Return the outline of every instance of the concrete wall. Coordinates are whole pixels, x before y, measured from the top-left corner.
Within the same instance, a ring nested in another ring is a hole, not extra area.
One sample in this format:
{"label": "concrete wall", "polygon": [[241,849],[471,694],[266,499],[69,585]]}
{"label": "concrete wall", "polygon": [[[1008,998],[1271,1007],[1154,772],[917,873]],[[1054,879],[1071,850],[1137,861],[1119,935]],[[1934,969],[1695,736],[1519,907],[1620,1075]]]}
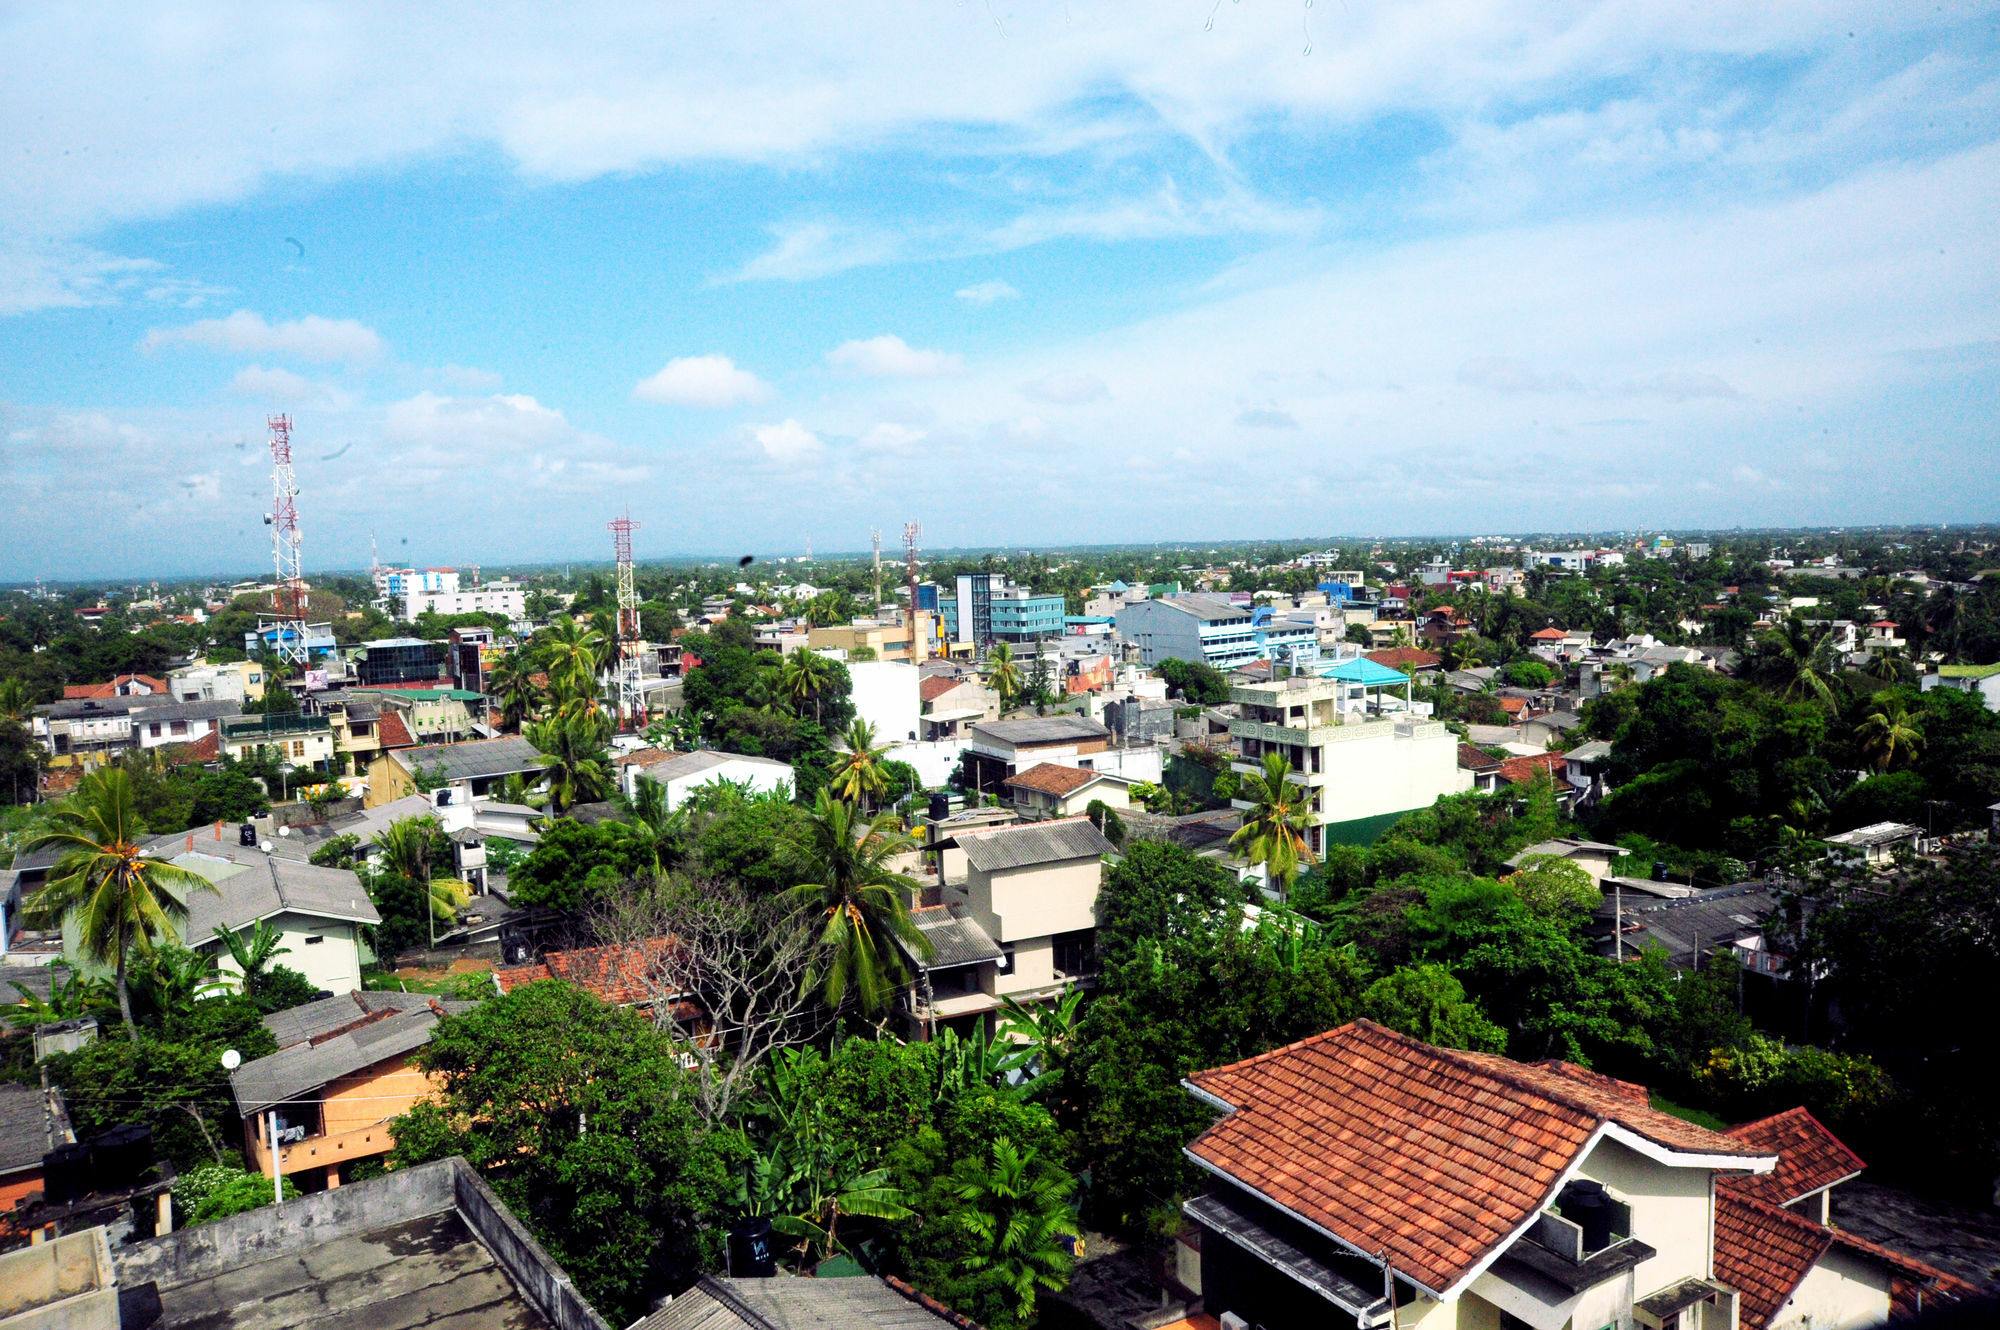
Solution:
{"label": "concrete wall", "polygon": [[[696,774],[666,781],[666,792],[669,809],[676,809],[700,788],[723,780],[747,786],[753,792],[773,791],[781,787],[795,788],[795,775],[791,767],[783,764],[773,765],[766,761],[746,760],[731,761]],[[636,794],[637,775],[633,775],[631,793]]]}
{"label": "concrete wall", "polygon": [[900,661],[879,660],[871,662],[846,662],[852,682],[851,696],[858,717],[874,727],[878,742],[906,742],[915,740],[918,731],[920,670],[915,665]]}
{"label": "concrete wall", "polygon": [[1096,926],[1096,902],[1102,875],[1102,862],[1093,859],[992,872],[970,869],[967,876],[968,899],[976,919],[995,941],[1007,944]]}
{"label": "concrete wall", "polygon": [[120,1323],[117,1288],[105,1229],[96,1227],[0,1255],[0,1330],[118,1330]]}
{"label": "concrete wall", "polygon": [[1792,1299],[1770,1317],[1767,1330],[1831,1330],[1880,1325],[1888,1320],[1891,1302],[1889,1277],[1882,1266],[1836,1246],[1827,1252],[1801,1282]]}
{"label": "concrete wall", "polygon": [[1711,1173],[1704,1169],[1666,1167],[1609,1138],[1600,1141],[1580,1167],[1579,1175],[1600,1182],[1631,1210],[1631,1235],[1653,1247],[1658,1255],[1634,1268],[1634,1285],[1643,1295],[1685,1279],[1708,1277],[1711,1224]]}
{"label": "concrete wall", "polygon": [[[357,991],[361,985],[361,944],[357,924],[291,913],[273,916],[269,921],[281,934],[286,952],[276,957],[276,962],[302,974],[317,988],[337,995]],[[240,970],[219,941],[205,944],[200,950],[217,956],[219,974],[240,979]],[[357,881],[356,894],[366,900]],[[319,942],[308,942],[307,938],[320,938]]]}
{"label": "concrete wall", "polygon": [[885,759],[909,763],[927,789],[943,788],[958,770],[968,740],[962,737],[926,742],[892,744],[886,749]]}

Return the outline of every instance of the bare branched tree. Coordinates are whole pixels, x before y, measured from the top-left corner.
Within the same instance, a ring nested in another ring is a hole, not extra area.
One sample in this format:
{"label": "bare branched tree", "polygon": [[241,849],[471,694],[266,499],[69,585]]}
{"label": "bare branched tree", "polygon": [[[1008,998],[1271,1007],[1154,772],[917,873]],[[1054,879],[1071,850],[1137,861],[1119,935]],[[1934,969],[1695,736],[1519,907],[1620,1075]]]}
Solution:
{"label": "bare branched tree", "polygon": [[[700,1111],[711,1126],[725,1120],[737,1098],[753,1087],[758,1071],[776,1050],[813,1041],[823,1030],[828,1014],[806,982],[815,935],[781,900],[755,897],[734,882],[685,872],[652,883],[641,879],[599,905],[590,922],[600,944],[621,949],[627,981],[636,984],[656,1026],[674,1036],[697,1079]],[[705,1018],[690,1020],[689,1002],[699,1005]]]}

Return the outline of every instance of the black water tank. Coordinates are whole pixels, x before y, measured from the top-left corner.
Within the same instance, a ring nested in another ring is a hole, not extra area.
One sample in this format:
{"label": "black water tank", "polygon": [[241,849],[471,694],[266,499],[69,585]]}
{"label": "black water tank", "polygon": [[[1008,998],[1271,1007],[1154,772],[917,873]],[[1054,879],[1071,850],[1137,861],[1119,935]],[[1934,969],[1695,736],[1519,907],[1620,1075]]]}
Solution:
{"label": "black water tank", "polygon": [[245,822],[239,827],[239,845],[249,847],[256,846],[258,842],[257,829],[253,823]]}
{"label": "black water tank", "polygon": [[1664,861],[1654,861],[1652,875],[1654,881],[1664,882],[1669,880],[1669,865]]}
{"label": "black water tank", "polygon": [[729,1234],[729,1269],[732,1278],[762,1278],[776,1276],[776,1265],[772,1224],[768,1218],[753,1217],[740,1220],[731,1226]]}
{"label": "black water tank", "polygon": [[934,822],[946,820],[950,814],[950,808],[949,797],[941,790],[930,795],[928,806],[928,815],[930,820]]}
{"label": "black water tank", "polygon": [[1578,1178],[1563,1189],[1560,1199],[1562,1216],[1579,1225],[1582,1230],[1582,1246],[1585,1256],[1599,1251],[1612,1244],[1613,1205],[1600,1183]]}
{"label": "black water tank", "polygon": [[88,1145],[79,1143],[59,1146],[43,1155],[44,1191],[45,1202],[52,1205],[66,1204],[87,1195],[91,1188],[91,1151]]}
{"label": "black water tank", "polygon": [[113,1127],[89,1142],[95,1186],[100,1191],[114,1191],[140,1184],[153,1163],[152,1136],[150,1127],[137,1124],[124,1124]]}

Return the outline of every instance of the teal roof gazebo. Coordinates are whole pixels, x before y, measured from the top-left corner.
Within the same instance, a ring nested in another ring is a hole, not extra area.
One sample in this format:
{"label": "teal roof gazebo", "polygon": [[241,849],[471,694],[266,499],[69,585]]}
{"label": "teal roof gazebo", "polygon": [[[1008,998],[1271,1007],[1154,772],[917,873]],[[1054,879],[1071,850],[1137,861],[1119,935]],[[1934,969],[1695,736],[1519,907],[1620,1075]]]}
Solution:
{"label": "teal roof gazebo", "polygon": [[[1361,689],[1365,700],[1368,691],[1401,686],[1404,690],[1405,710],[1409,709],[1412,703],[1410,688],[1412,681],[1409,676],[1363,656],[1340,662],[1319,671],[1319,678],[1334,680]],[[1380,711],[1379,702],[1373,709]]]}

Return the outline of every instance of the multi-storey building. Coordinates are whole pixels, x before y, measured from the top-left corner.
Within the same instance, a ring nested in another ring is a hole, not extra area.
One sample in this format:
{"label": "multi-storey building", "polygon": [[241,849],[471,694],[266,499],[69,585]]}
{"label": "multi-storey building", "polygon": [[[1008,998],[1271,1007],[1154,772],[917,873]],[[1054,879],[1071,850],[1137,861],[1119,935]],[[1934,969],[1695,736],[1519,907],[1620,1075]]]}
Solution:
{"label": "multi-storey building", "polygon": [[952,643],[969,644],[981,651],[1001,641],[1011,644],[1031,643],[1042,638],[1062,635],[1067,602],[1062,594],[1037,595],[999,574],[980,573],[961,576],[955,580],[955,595],[939,597],[938,609],[943,621],[945,638]]}
{"label": "multi-storey building", "polygon": [[1348,677],[1295,677],[1233,687],[1230,700],[1240,705],[1241,716],[1229,724],[1240,751],[1233,768],[1243,774],[1258,772],[1266,753],[1281,753],[1290,762],[1296,781],[1307,789],[1311,822],[1306,847],[1318,856],[1331,844],[1366,844],[1402,814],[1431,805],[1440,796],[1470,789],[1470,777],[1458,768],[1456,739],[1443,724],[1402,712],[1380,710],[1379,688],[1409,684],[1407,677],[1363,659],[1332,667]]}
{"label": "multi-storey building", "polygon": [[1277,617],[1269,608],[1240,605],[1212,595],[1181,595],[1130,602],[1117,610],[1117,630],[1127,642],[1137,645],[1142,663],[1152,667],[1169,658],[1230,670],[1256,660],[1278,660],[1301,668],[1319,663],[1319,632],[1312,620]]}

